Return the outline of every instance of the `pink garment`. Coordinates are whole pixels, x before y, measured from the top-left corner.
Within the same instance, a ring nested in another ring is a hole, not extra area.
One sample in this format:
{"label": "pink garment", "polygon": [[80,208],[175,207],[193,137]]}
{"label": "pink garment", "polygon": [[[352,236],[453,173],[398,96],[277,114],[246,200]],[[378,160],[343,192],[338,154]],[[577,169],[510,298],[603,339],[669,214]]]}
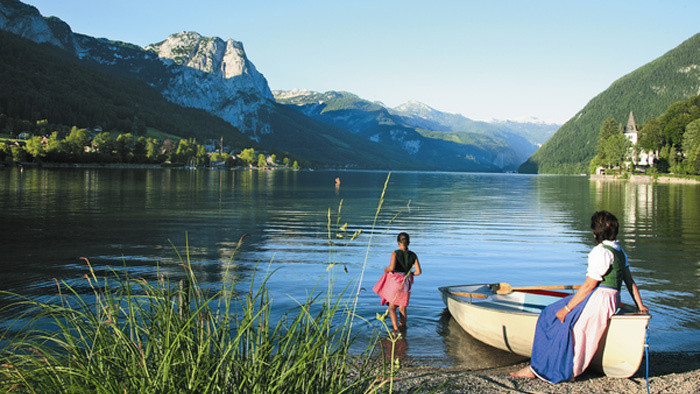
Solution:
{"label": "pink garment", "polygon": [[384,305],[388,303],[399,306],[408,306],[410,297],[411,286],[413,282],[413,274],[406,275],[398,272],[389,272],[384,274],[373,287],[373,291],[379,295],[381,300],[381,305]]}
{"label": "pink garment", "polygon": [[619,291],[611,288],[601,286],[594,291],[584,309],[573,327],[572,331],[574,351],[573,354],[573,377],[579,376],[587,368],[596,352],[601,339],[608,325],[610,317],[615,313],[619,306],[620,302],[620,296]]}

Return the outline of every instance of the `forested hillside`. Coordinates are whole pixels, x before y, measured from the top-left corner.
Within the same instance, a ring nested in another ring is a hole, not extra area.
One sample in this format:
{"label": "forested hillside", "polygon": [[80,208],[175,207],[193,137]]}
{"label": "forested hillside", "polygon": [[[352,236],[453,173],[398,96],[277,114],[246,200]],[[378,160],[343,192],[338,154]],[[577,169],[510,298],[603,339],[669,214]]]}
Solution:
{"label": "forested hillside", "polygon": [[659,152],[659,157],[655,166],[658,172],[665,172],[669,171],[678,174],[700,174],[700,94],[687,100],[674,103],[662,114],[657,118],[650,119],[639,132],[639,146],[646,151]]}
{"label": "forested hillside", "polygon": [[181,107],[164,99],[159,92],[138,80],[104,73],[64,51],[49,44],[38,44],[0,30],[0,47],[2,51],[0,62],[0,130],[14,135],[22,131],[23,121],[32,123],[43,118],[56,125],[90,127],[100,126],[105,131],[133,132],[138,135],[144,134],[148,126],[182,137],[194,137],[200,139],[224,137],[228,145],[243,148],[257,145],[228,123],[202,110]]}
{"label": "forested hillside", "polygon": [[103,130],[143,135],[149,127],[184,138],[196,138],[200,143],[210,138],[218,140],[223,136],[225,144],[235,151],[250,148],[301,158],[308,165],[319,167],[342,166],[365,168],[425,168],[399,155],[380,148],[377,144],[365,141],[343,130],[317,122],[272,101],[266,111],[267,119],[275,133],[264,136],[259,143],[250,139],[226,121],[203,110],[183,107],[166,100],[158,91],[142,81],[122,73],[115,73],[102,65],[79,60],[69,53],[49,44],[39,44],[0,29],[0,46],[3,55],[0,60],[0,133],[16,136],[23,131],[33,131],[38,120],[47,120],[51,131],[60,130],[67,136],[71,127],[90,128],[98,127]]}
{"label": "forested hillside", "polygon": [[530,173],[580,173],[587,172],[589,163],[596,153],[597,139],[601,125],[607,118],[613,118],[618,122],[625,122],[631,110],[640,125],[653,117],[659,116],[674,102],[687,99],[700,92],[700,34],[696,34],[668,53],[616,81],[606,90],[591,100],[583,109],[567,122],[525,163],[520,167],[519,172]]}

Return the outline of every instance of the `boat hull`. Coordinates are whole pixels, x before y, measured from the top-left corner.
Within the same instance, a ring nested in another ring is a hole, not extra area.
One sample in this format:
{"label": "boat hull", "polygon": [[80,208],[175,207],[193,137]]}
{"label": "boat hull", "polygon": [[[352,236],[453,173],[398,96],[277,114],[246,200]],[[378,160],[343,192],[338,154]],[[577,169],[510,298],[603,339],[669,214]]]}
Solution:
{"label": "boat hull", "polygon": [[[454,286],[440,288],[444,303],[452,316],[465,331],[473,337],[493,347],[530,358],[533,343],[536,324],[539,313],[543,308],[566,294],[555,295],[551,292],[547,295],[516,291],[505,295],[495,295],[487,284]],[[626,378],[635,374],[641,363],[644,351],[646,332],[650,315],[633,313],[629,310],[612,317],[590,366],[611,377]]]}

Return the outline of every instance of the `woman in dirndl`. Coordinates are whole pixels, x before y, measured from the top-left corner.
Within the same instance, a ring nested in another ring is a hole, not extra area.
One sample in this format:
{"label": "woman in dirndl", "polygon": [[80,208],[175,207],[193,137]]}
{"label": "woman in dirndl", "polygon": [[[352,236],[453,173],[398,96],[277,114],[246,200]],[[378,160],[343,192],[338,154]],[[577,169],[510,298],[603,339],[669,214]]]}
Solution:
{"label": "woman in dirndl", "polygon": [[[413,277],[421,274],[421,267],[416,254],[408,249],[410,242],[410,237],[406,232],[400,232],[397,237],[398,249],[392,252],[389,266],[384,269],[384,274],[375,285],[372,290],[380,296],[381,305],[389,304],[388,309],[394,331],[396,332],[405,327],[407,322],[407,305],[408,307],[413,281]],[[401,316],[399,321],[397,314],[397,306],[398,311]],[[411,271],[414,267],[415,271]]]}
{"label": "woman in dirndl", "polygon": [[588,255],[588,266],[585,280],[575,294],[564,298],[546,307],[540,315],[537,322],[530,365],[509,375],[517,377],[532,378],[536,377],[551,383],[570,381],[584,372],[590,363],[597,350],[598,345],[607,327],[610,318],[617,310],[620,304],[620,291],[623,280],[639,311],[647,314],[649,310],[643,304],[639,290],[632,277],[626,254],[616,239],[618,232],[619,222],[613,214],[607,211],[598,211],[591,216],[591,227],[596,245]]}

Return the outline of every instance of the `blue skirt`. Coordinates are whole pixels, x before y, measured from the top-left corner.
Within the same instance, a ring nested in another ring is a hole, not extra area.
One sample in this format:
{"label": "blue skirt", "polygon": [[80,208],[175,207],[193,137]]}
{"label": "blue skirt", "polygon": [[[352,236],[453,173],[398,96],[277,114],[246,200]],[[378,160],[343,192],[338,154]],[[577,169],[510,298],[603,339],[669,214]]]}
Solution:
{"label": "blue skirt", "polygon": [[551,383],[557,383],[573,379],[573,342],[572,329],[593,292],[591,292],[587,297],[567,314],[563,323],[556,317],[556,313],[569,302],[573,295],[568,296],[546,307],[540,315],[537,322],[531,357],[531,370],[540,378]]}

